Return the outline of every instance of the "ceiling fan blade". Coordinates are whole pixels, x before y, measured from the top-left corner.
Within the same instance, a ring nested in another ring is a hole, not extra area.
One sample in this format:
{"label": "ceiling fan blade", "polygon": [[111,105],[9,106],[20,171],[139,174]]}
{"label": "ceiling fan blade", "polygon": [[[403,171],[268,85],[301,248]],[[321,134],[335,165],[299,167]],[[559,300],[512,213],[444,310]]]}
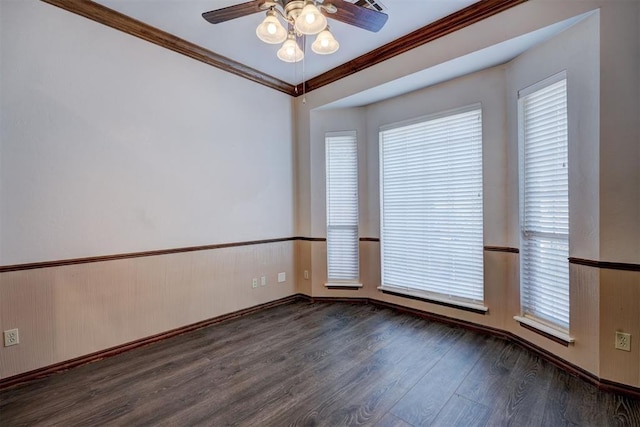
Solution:
{"label": "ceiling fan blade", "polygon": [[[354,4],[358,6],[367,7],[371,8],[373,7],[369,7],[370,3],[368,0],[357,0],[352,4]],[[377,9],[380,11],[383,9]]]}
{"label": "ceiling fan blade", "polygon": [[265,0],[255,0],[239,4],[203,13],[202,16],[205,20],[213,24],[221,23],[230,20],[263,11],[262,5],[267,1]]}
{"label": "ceiling fan blade", "polygon": [[342,0],[327,0],[324,4],[328,5],[330,4],[336,7],[337,11],[334,13],[328,13],[325,9],[321,9],[326,17],[362,28],[373,32],[377,32],[384,26],[388,19],[388,15],[384,13],[368,8],[359,6],[355,4]]}

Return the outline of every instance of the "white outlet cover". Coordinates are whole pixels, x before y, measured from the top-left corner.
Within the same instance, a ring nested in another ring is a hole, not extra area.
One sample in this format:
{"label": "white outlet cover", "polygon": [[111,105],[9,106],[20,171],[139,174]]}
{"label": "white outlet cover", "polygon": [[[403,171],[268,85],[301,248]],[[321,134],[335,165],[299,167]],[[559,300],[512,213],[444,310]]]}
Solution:
{"label": "white outlet cover", "polygon": [[627,351],[631,351],[631,335],[627,333],[620,332],[616,332],[615,348],[620,350]]}
{"label": "white outlet cover", "polygon": [[261,284],[262,286],[266,286],[267,282],[266,276],[261,276]]}
{"label": "white outlet cover", "polygon": [[258,284],[258,282],[257,278],[253,278],[252,281],[252,286],[253,288],[257,288]]}
{"label": "white outlet cover", "polygon": [[278,273],[278,281],[279,283],[287,281],[286,280],[286,273],[284,272],[280,272],[282,273]]}
{"label": "white outlet cover", "polygon": [[19,336],[18,329],[10,329],[12,330],[8,330],[4,331],[4,346],[7,347],[19,344]]}

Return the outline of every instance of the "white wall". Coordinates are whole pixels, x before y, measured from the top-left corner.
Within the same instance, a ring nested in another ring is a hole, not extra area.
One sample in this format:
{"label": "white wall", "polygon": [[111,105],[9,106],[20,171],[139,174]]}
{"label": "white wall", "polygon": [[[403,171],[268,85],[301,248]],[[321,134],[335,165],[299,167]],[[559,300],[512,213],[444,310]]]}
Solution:
{"label": "white wall", "polygon": [[[337,130],[358,130],[361,162],[360,167],[361,204],[360,235],[379,238],[379,183],[378,134],[381,126],[478,103],[482,104],[483,120],[484,245],[519,247],[518,216],[518,193],[517,94],[519,90],[563,70],[569,70],[570,117],[572,206],[571,226],[577,236],[572,241],[571,256],[598,260],[599,200],[598,196],[599,162],[599,16],[596,11],[593,15],[555,38],[532,49],[510,63],[364,107],[348,109],[310,111],[311,181],[315,183],[310,193],[311,229],[315,231],[314,235],[324,235],[324,133]],[[362,130],[363,117],[367,126]]]}
{"label": "white wall", "polygon": [[[288,96],[36,0],[1,0],[0,9],[0,266],[23,263],[293,236],[294,207],[292,105]],[[0,330],[19,328],[20,345],[0,348],[0,378],[5,378],[287,296],[295,292],[295,243],[283,242],[0,273]],[[266,277],[267,285],[252,288],[252,278]],[[277,283],[277,273],[286,272],[287,282]]]}
{"label": "white wall", "polygon": [[605,261],[640,263],[640,58],[640,3],[636,0],[618,0],[601,9],[600,90],[600,153],[601,189],[600,204],[601,216],[600,239],[600,257]]}
{"label": "white wall", "polygon": [[0,242],[0,265],[291,236],[293,231],[292,111],[290,97],[44,3],[29,1],[1,1],[1,89]]}
{"label": "white wall", "polygon": [[569,224],[571,232],[569,253],[571,257],[599,260],[599,228],[600,224],[599,183],[600,172],[599,163],[600,129],[600,14],[597,10],[593,15],[555,39],[534,48],[514,60],[507,69],[507,117],[509,142],[508,147],[509,156],[507,181],[509,201],[508,207],[509,217],[508,246],[519,247],[518,162],[518,130],[517,101],[518,92],[538,82],[563,71],[567,73],[568,112],[570,217]]}

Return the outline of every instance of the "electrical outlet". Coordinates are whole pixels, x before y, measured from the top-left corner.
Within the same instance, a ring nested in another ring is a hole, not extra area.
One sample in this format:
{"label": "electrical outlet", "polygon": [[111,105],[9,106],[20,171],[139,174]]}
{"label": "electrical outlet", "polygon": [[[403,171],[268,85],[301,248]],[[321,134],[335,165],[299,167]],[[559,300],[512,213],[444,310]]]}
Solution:
{"label": "electrical outlet", "polygon": [[15,345],[19,344],[19,336],[18,329],[10,329],[12,330],[8,330],[4,331],[4,346],[6,347]]}
{"label": "electrical outlet", "polygon": [[309,279],[309,272],[308,270],[304,270],[304,279],[307,280]]}
{"label": "electrical outlet", "polygon": [[631,334],[620,332],[616,332],[615,341],[615,348],[618,349],[625,351],[631,351]]}
{"label": "electrical outlet", "polygon": [[282,273],[278,273],[278,281],[279,283],[287,281],[286,280],[286,273],[284,272],[280,272]]}
{"label": "electrical outlet", "polygon": [[252,281],[252,286],[254,289],[258,287],[258,282],[257,278],[253,278]]}
{"label": "electrical outlet", "polygon": [[267,280],[266,276],[261,276],[261,284],[262,286],[266,286],[267,284]]}

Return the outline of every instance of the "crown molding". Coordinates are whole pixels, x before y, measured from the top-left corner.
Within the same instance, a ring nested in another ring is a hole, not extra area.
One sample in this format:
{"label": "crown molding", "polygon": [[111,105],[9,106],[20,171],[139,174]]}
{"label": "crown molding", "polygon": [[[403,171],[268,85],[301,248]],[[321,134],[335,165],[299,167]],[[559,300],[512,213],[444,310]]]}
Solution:
{"label": "crown molding", "polygon": [[90,0],[42,0],[42,1],[144,40],[220,69],[295,97],[295,87],[288,83],[209,50],[168,33]]}
{"label": "crown molding", "polygon": [[529,0],[481,0],[459,11],[453,13],[357,58],[311,79],[303,84],[295,86],[250,67],[156,28],[90,0],[40,0],[42,1],[165,48],[212,66],[295,97],[322,87],[384,61],[497,14]]}
{"label": "crown molding", "polygon": [[318,76],[298,85],[295,92],[296,96],[315,90],[370,67],[376,65],[415,48],[469,26],[527,1],[529,0],[482,0],[451,14],[378,48]]}

